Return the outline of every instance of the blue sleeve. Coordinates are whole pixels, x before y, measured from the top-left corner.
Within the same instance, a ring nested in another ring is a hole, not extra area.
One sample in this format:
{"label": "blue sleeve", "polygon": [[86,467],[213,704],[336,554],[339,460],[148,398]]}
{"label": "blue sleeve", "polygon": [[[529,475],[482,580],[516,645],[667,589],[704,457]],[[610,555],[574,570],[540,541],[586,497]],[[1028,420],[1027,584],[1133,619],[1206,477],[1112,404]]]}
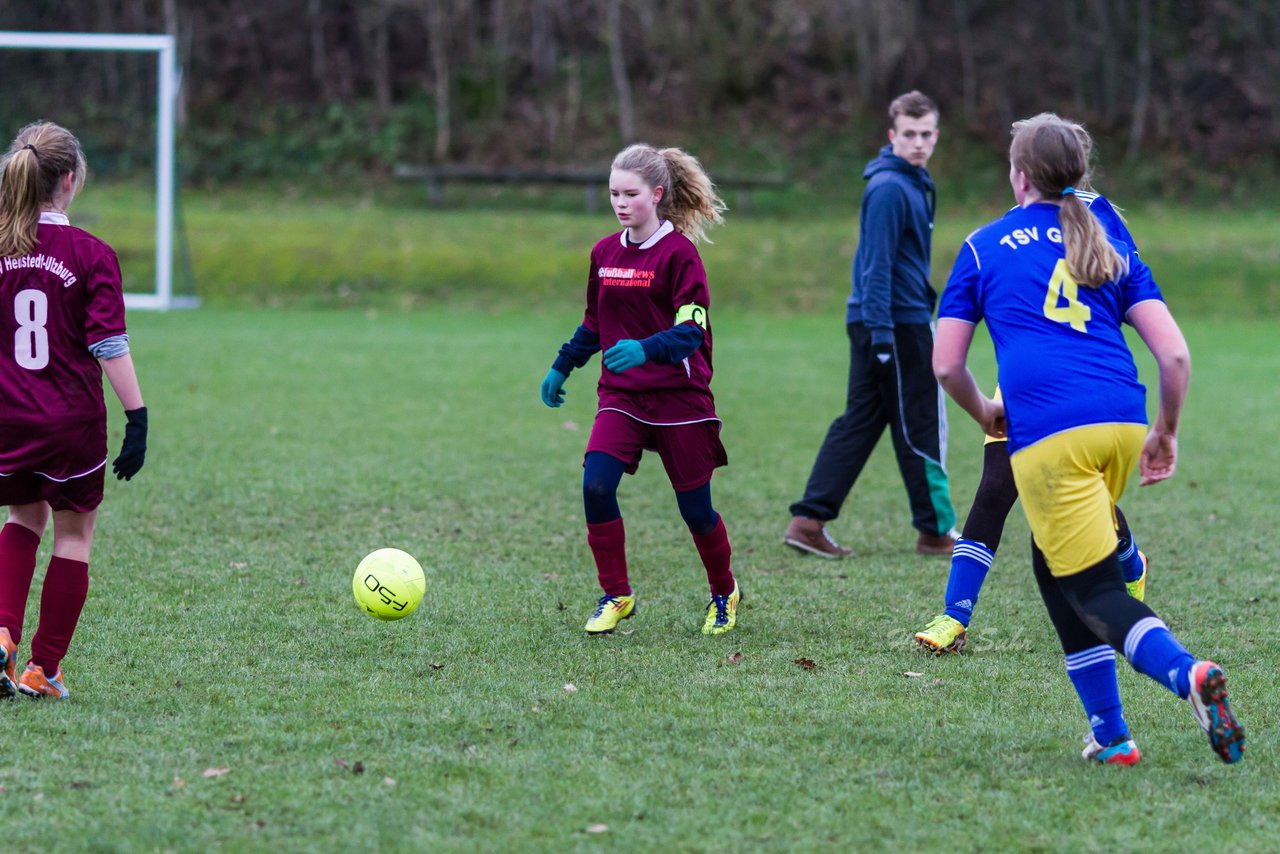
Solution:
{"label": "blue sleeve", "polygon": [[1102,225],[1108,236],[1125,244],[1131,250],[1136,253],[1138,248],[1124,221],[1120,215],[1105,197],[1099,195],[1088,208],[1095,215]]}
{"label": "blue sleeve", "polygon": [[662,365],[676,364],[693,354],[702,344],[704,337],[703,329],[693,322],[687,322],[640,340],[647,360]]}
{"label": "blue sleeve", "polygon": [[591,331],[584,325],[580,325],[575,332],[571,340],[567,342],[560,348],[559,353],[553,365],[554,369],[567,376],[571,373],[573,369],[583,367],[595,353],[600,350],[600,343],[598,333]]}
{"label": "blue sleeve", "polygon": [[1129,252],[1125,258],[1129,270],[1121,281],[1122,311],[1126,321],[1129,311],[1139,303],[1154,300],[1163,302],[1163,296],[1151,273],[1150,269],[1135,252]]}
{"label": "blue sleeve", "polygon": [[970,241],[966,241],[960,249],[942,294],[938,312],[939,319],[950,318],[977,324],[983,317],[981,298],[981,271],[976,249]]}
{"label": "blue sleeve", "polygon": [[860,270],[854,269],[860,280],[856,284],[860,287],[863,322],[871,332],[873,344],[893,342],[892,296],[893,266],[897,256],[898,245],[909,215],[909,206],[901,188],[891,183],[884,183],[868,189],[863,201],[863,228],[859,238],[858,258]]}

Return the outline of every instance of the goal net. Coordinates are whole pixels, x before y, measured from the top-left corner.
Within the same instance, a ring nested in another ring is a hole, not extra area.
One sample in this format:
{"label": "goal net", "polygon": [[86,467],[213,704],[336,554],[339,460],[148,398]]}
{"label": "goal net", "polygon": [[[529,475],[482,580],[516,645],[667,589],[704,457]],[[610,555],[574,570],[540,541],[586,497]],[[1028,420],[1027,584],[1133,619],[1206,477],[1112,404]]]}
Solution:
{"label": "goal net", "polygon": [[37,120],[55,121],[78,136],[89,164],[90,182],[69,211],[72,221],[106,240],[120,256],[127,307],[165,310],[198,305],[186,264],[175,273],[175,230],[180,234],[175,189],[175,118],[178,78],[174,37],[166,35],[51,33],[0,31],[0,77],[6,88],[0,103],[0,146],[5,146],[22,126]]}

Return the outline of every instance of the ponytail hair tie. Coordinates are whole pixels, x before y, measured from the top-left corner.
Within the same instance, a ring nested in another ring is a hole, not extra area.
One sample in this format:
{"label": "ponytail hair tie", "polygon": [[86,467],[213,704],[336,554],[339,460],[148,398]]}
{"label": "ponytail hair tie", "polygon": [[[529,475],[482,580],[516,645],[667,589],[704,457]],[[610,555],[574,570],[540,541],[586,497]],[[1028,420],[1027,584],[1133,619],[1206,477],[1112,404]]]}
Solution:
{"label": "ponytail hair tie", "polygon": [[1074,196],[1076,193],[1076,189],[1072,186],[1068,186],[1060,193],[1064,197],[1070,195]]}

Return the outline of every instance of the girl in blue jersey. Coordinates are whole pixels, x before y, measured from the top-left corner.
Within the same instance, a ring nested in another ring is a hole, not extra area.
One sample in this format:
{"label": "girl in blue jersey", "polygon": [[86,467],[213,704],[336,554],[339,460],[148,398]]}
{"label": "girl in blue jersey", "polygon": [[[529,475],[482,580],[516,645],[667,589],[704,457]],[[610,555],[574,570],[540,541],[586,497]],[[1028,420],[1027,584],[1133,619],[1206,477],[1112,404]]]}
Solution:
{"label": "girl in blue jersey", "polygon": [[[965,646],[967,634],[980,592],[1001,541],[1005,522],[1018,497],[1005,438],[986,436],[984,446],[983,466],[979,484],[960,537],[954,548],[945,595],[945,610],[913,636],[921,650],[937,655],[960,652]],[[1126,587],[1135,598],[1144,600],[1147,580],[1147,558],[1137,547],[1123,513],[1117,505],[1120,560]],[[1076,186],[1075,197],[1098,219],[1108,236],[1121,241],[1136,254],[1137,246],[1120,214],[1105,197],[1088,189],[1088,173]],[[1088,160],[1092,150],[1092,140],[1081,124],[1072,124],[1072,129],[1080,139]],[[1013,126],[1015,132],[1023,125],[1020,121]]]}
{"label": "girl in blue jersey", "polygon": [[[1215,753],[1226,763],[1243,758],[1244,733],[1228,702],[1225,675],[1217,663],[1193,658],[1149,607],[1127,594],[1117,551],[1115,504],[1135,466],[1144,486],[1169,478],[1176,469],[1178,424],[1190,378],[1187,345],[1147,267],[1126,244],[1109,238],[1075,193],[1087,170],[1087,149],[1073,125],[1052,114],[1041,114],[1016,126],[1010,152],[1010,181],[1018,207],[969,236],[961,250],[942,298],[933,365],[942,387],[992,436],[1007,436],[1014,478],[1033,537],[1033,565],[1039,588],[1063,647],[1068,671],[1091,723],[1083,756],[1102,763],[1134,765],[1141,758],[1125,723],[1114,670],[1115,651],[1122,651],[1133,667],[1188,700]],[[995,345],[1003,403],[983,395],[965,364],[976,323],[985,319]],[[1159,407],[1155,424],[1147,428],[1145,394],[1120,326],[1131,322],[1154,356],[1159,370]]]}

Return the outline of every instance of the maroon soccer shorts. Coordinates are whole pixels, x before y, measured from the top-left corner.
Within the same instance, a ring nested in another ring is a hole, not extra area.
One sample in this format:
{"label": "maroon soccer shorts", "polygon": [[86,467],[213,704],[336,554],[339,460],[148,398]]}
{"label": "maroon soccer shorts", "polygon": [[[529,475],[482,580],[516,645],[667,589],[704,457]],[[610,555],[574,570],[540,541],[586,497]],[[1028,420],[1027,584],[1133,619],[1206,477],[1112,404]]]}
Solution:
{"label": "maroon soccer shorts", "polygon": [[626,473],[635,474],[644,450],[654,450],[659,454],[672,486],[676,492],[686,492],[700,487],[710,481],[715,468],[728,464],[727,455],[719,437],[720,421],[707,421],[678,425],[656,425],[644,423],[615,410],[604,410],[597,414],[585,452],[604,452],[626,463]]}
{"label": "maroon soccer shorts", "polygon": [[84,513],[96,509],[103,500],[105,464],[90,473],[61,482],[52,480],[33,472],[20,472],[0,477],[0,506],[24,505],[45,501],[56,511],[69,510]]}

